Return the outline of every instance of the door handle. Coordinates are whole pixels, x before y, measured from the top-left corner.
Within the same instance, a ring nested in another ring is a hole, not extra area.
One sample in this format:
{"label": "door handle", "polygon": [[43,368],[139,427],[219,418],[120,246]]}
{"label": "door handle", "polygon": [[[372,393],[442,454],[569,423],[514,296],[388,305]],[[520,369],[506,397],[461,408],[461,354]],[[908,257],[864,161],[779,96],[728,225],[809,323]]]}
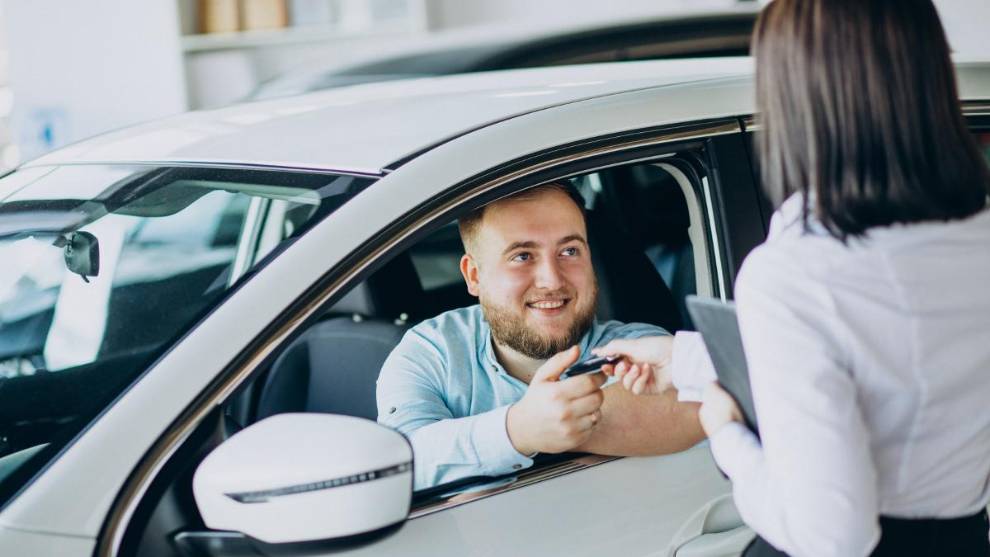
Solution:
{"label": "door handle", "polygon": [[731,494],[726,494],[711,501],[691,516],[682,526],[674,536],[668,548],[666,557],[734,557],[740,555],[756,534],[742,520],[734,504]]}

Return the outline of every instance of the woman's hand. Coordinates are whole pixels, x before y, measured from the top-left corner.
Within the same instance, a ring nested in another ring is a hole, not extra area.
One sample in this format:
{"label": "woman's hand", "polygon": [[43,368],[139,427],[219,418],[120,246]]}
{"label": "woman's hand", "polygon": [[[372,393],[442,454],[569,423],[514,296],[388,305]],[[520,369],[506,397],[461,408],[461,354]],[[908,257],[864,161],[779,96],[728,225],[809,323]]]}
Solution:
{"label": "woman's hand", "polygon": [[622,359],[615,364],[602,366],[602,370],[608,375],[614,376],[620,380],[624,388],[636,394],[660,394],[672,387],[670,367],[673,340],[673,336],[655,336],[636,339],[620,339],[614,340],[603,346],[592,350],[593,354],[600,356],[618,356]]}
{"label": "woman's hand", "polygon": [[742,422],[742,414],[736,402],[716,381],[706,387],[703,394],[702,404],[699,410],[699,418],[705,434],[710,438],[723,426],[733,421]]}

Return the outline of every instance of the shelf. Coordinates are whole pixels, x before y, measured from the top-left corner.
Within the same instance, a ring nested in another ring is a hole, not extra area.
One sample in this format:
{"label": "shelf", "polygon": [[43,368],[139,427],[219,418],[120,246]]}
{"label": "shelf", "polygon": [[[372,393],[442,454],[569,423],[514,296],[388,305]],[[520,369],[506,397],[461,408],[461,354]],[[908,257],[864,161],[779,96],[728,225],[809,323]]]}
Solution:
{"label": "shelf", "polygon": [[182,48],[185,53],[189,53],[235,49],[245,49],[325,42],[340,40],[409,34],[421,31],[420,27],[410,25],[410,21],[381,22],[373,28],[354,30],[331,26],[303,26],[278,29],[206,34],[184,35],[181,39]]}

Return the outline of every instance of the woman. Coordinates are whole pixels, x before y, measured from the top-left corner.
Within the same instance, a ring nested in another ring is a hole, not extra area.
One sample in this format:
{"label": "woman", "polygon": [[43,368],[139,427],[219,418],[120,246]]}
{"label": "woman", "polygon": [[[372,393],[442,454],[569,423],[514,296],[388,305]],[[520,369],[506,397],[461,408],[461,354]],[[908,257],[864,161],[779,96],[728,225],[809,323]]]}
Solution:
{"label": "woman", "polygon": [[[723,389],[708,387],[699,415],[718,465],[732,479],[735,501],[743,518],[759,535],[745,555],[990,555],[986,510],[990,492],[990,215],[986,209],[990,174],[962,118],[945,37],[931,0],[775,0],[766,7],[756,26],[753,45],[761,131],[759,155],[764,183],[775,200],[786,199],[775,214],[767,242],[750,253],[736,281],[735,297],[760,427],[760,440],[741,424],[739,410]],[[697,339],[680,333],[675,340],[656,338],[610,343],[598,352],[625,356],[613,371],[634,392],[659,392],[667,386],[670,371],[682,399],[700,391],[704,357],[690,355]]]}

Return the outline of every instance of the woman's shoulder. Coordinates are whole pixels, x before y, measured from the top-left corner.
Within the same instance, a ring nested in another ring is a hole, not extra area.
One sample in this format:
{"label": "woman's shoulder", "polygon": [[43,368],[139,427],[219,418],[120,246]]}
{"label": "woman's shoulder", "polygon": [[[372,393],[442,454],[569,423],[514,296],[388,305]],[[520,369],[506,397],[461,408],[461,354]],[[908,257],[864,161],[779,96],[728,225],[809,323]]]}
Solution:
{"label": "woman's shoulder", "polygon": [[853,244],[843,242],[834,236],[810,213],[805,219],[804,211],[805,201],[802,195],[794,194],[782,203],[771,218],[766,242],[754,249],[750,257],[757,261],[756,265],[768,264],[775,267],[790,264],[806,271],[828,268],[839,260],[845,260],[855,256],[856,248]]}
{"label": "woman's shoulder", "polygon": [[844,268],[856,265],[854,261],[860,255],[856,249],[831,235],[811,216],[806,222],[803,216],[800,196],[792,196],[777,211],[772,218],[767,240],[752,250],[745,259],[736,281],[736,290],[752,288],[783,294],[792,291],[799,293],[824,287],[829,280]]}

